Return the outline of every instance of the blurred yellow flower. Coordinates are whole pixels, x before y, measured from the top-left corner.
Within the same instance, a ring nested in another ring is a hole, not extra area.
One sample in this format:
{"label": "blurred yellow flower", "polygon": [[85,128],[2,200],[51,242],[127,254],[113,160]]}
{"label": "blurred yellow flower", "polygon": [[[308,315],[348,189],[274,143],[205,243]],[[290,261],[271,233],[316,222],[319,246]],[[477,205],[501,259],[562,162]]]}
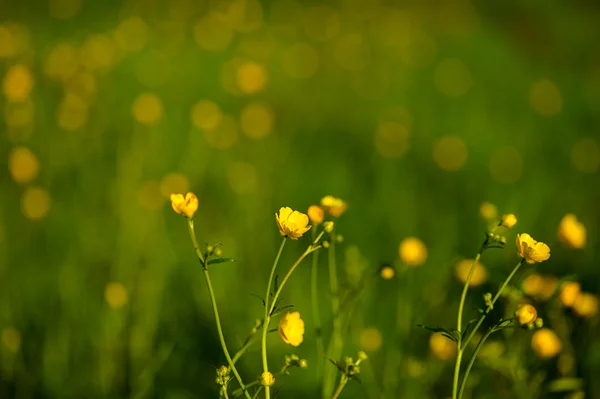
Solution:
{"label": "blurred yellow flower", "polygon": [[182,194],[171,194],[170,197],[172,207],[175,212],[179,214],[183,215],[188,218],[192,218],[197,209],[199,204],[198,199],[194,193],[188,192],[185,196]]}
{"label": "blurred yellow flower", "polygon": [[525,325],[533,323],[537,318],[537,311],[535,307],[529,304],[525,304],[519,306],[515,312],[515,316],[521,325]]}
{"label": "blurred yellow flower", "polygon": [[309,219],[307,215],[297,211],[293,211],[290,207],[282,207],[276,215],[276,221],[282,236],[286,236],[295,241],[313,226],[309,226]]}
{"label": "blurred yellow flower", "polygon": [[496,206],[489,202],[484,202],[480,205],[479,212],[480,210],[480,215],[486,220],[491,220],[496,219],[496,218],[498,214]]}
{"label": "blurred yellow flower", "polygon": [[573,307],[574,312],[578,315],[582,317],[591,317],[597,314],[599,306],[599,301],[597,296],[589,293],[581,292],[576,298]]}
{"label": "blurred yellow flower", "polygon": [[421,240],[415,237],[408,237],[401,242],[399,248],[399,254],[402,261],[408,266],[420,266],[426,261],[428,254],[427,248]]}
{"label": "blurred yellow flower", "polygon": [[104,294],[105,300],[110,307],[114,309],[118,309],[122,307],[127,304],[128,300],[128,294],[126,289],[122,283],[118,282],[109,282],[105,288]]}
{"label": "blurred yellow flower", "polygon": [[[333,230],[335,226],[334,222],[332,221],[327,221],[323,223],[323,228],[326,233],[331,233]],[[337,236],[338,240],[341,236]]]}
{"label": "blurred yellow flower", "polygon": [[380,275],[383,279],[388,280],[392,279],[395,275],[395,271],[393,267],[388,265],[384,265],[380,270]]}
{"label": "blurred yellow flower", "polygon": [[561,290],[559,296],[560,300],[564,306],[571,307],[573,306],[576,300],[580,293],[580,284],[577,282],[566,282],[561,286]]}
{"label": "blurred yellow flower", "polygon": [[268,387],[273,385],[275,381],[273,374],[267,371],[266,371],[261,374],[261,375],[259,379],[262,386]]}
{"label": "blurred yellow flower", "polygon": [[544,277],[537,273],[532,273],[526,277],[523,281],[523,291],[528,295],[533,297],[539,295],[542,291],[544,283]]}
{"label": "blurred yellow flower", "polygon": [[561,221],[558,228],[558,237],[561,242],[564,245],[570,248],[580,249],[585,247],[586,243],[586,227],[580,222],[579,222],[574,214],[566,214]]}
{"label": "blurred yellow flower", "polygon": [[7,100],[14,102],[22,102],[28,99],[30,95],[34,85],[32,74],[28,66],[20,64],[9,67],[3,79],[3,92]]}
{"label": "blurred yellow flower", "polygon": [[518,255],[525,259],[528,264],[532,264],[537,262],[541,262],[549,259],[550,255],[550,248],[545,243],[536,241],[529,234],[523,233],[525,234],[518,234],[516,238],[517,251]]}
{"label": "blurred yellow flower", "polygon": [[359,334],[359,343],[361,348],[367,351],[375,351],[381,348],[382,344],[382,335],[380,331],[375,327],[368,327],[361,330]]}
{"label": "blurred yellow flower", "polygon": [[296,311],[297,312],[289,312],[281,318],[278,326],[278,330],[281,337],[284,342],[293,346],[299,346],[303,341],[303,335],[305,330],[304,321],[300,317],[300,313]]}
{"label": "blurred yellow flower", "polygon": [[21,336],[20,331],[13,327],[7,327],[2,330],[2,341],[5,347],[12,352],[17,352],[21,345]]}
{"label": "blurred yellow flower", "polygon": [[307,213],[310,220],[314,225],[317,225],[322,223],[324,218],[324,212],[322,208],[316,205],[311,205],[308,209]]}
{"label": "blurred yellow flower", "polygon": [[22,146],[11,149],[9,157],[9,169],[12,176],[15,181],[20,184],[29,183],[37,177],[40,167],[38,158],[29,148]]}
{"label": "blurred yellow flower", "polygon": [[347,203],[341,199],[330,195],[327,195],[321,199],[321,205],[330,215],[334,217],[338,217],[342,215],[346,211],[347,207]]}
{"label": "blurred yellow flower", "polygon": [[511,228],[517,223],[517,219],[515,215],[513,214],[505,214],[507,215],[503,215],[501,223],[501,225],[508,228]]}
{"label": "blurred yellow flower", "polygon": [[[486,281],[488,276],[487,271],[481,263],[477,262],[475,265],[471,278],[470,282],[470,286],[476,286],[480,285]],[[457,278],[463,283],[465,283],[467,279],[470,269],[473,263],[473,259],[465,259],[458,262],[455,270]]]}
{"label": "blurred yellow flower", "polygon": [[441,360],[448,360],[456,356],[457,348],[456,343],[444,336],[440,333],[435,333],[430,336],[429,345],[431,351],[433,355],[437,358]]}
{"label": "blurred yellow flower", "polygon": [[553,357],[560,353],[562,349],[562,343],[554,331],[547,328],[543,328],[538,330],[533,334],[531,344],[533,350],[537,356],[543,359],[548,359]]}

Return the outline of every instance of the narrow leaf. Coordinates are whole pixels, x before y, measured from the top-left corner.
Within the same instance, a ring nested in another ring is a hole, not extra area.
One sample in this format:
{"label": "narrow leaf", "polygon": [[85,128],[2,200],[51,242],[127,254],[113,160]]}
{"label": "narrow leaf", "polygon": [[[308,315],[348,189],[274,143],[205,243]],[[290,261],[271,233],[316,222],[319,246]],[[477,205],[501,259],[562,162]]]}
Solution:
{"label": "narrow leaf", "polygon": [[208,265],[224,263],[229,262],[235,262],[235,259],[233,258],[215,258],[217,259],[212,259],[207,262]]}

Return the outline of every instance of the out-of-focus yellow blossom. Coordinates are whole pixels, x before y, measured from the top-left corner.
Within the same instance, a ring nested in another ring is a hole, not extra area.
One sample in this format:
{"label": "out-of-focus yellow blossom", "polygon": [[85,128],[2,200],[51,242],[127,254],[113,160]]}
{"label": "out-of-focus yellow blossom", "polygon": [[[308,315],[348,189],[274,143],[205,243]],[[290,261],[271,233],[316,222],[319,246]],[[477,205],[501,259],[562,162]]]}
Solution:
{"label": "out-of-focus yellow blossom", "polygon": [[188,218],[192,218],[197,209],[199,204],[198,199],[194,193],[188,192],[185,196],[182,194],[171,194],[170,197],[172,207],[175,212],[179,214],[183,215]]}
{"label": "out-of-focus yellow blossom", "polygon": [[259,379],[262,386],[269,387],[273,385],[275,381],[273,374],[267,371],[262,373]]}
{"label": "out-of-focus yellow blossom", "polygon": [[544,277],[537,273],[532,273],[526,277],[523,281],[523,290],[527,295],[531,296],[535,296],[539,295],[542,291],[544,283]]}
{"label": "out-of-focus yellow blossom", "polygon": [[564,245],[570,248],[580,249],[585,247],[586,243],[586,227],[580,222],[579,222],[574,214],[566,214],[561,221],[558,228],[558,237],[561,242]]}
{"label": "out-of-focus yellow blossom", "polygon": [[12,176],[16,182],[21,184],[28,183],[35,179],[39,172],[39,161],[35,154],[27,147],[20,146],[11,150],[9,157],[9,169]]}
{"label": "out-of-focus yellow blossom", "polygon": [[[326,221],[323,225],[324,231],[327,233],[331,233],[333,230],[335,226],[334,222],[330,221]],[[339,240],[340,237],[342,237],[338,235],[336,238]]]}
{"label": "out-of-focus yellow blossom", "polygon": [[581,290],[580,284],[577,282],[565,282],[561,287],[560,295],[559,296],[560,300],[564,306],[571,307],[573,306]]}
{"label": "out-of-focus yellow blossom", "polygon": [[16,102],[22,102],[28,99],[33,88],[34,84],[33,78],[29,68],[27,66],[20,64],[9,67],[3,80],[3,91],[5,96],[9,101]]}
{"label": "out-of-focus yellow blossom", "polygon": [[127,304],[128,300],[128,294],[126,288],[121,283],[117,282],[111,282],[106,285],[104,294],[105,300],[110,307],[114,309],[118,309],[122,307]]}
{"label": "out-of-focus yellow blossom", "polygon": [[278,326],[278,330],[281,337],[284,342],[293,346],[299,346],[303,341],[303,336],[305,329],[304,321],[300,317],[300,313],[296,311],[297,312],[289,312],[281,318]]}
{"label": "out-of-focus yellow blossom", "polygon": [[543,276],[543,283],[541,289],[540,295],[541,299],[546,300],[550,299],[551,296],[554,295],[557,290],[559,281],[558,277],[554,276]]}
{"label": "out-of-focus yellow blossom", "polygon": [[401,242],[399,246],[399,254],[402,261],[408,266],[420,266],[426,261],[428,254],[427,248],[421,240],[415,237],[408,237]]}
{"label": "out-of-focus yellow blossom", "polygon": [[533,350],[537,356],[543,359],[549,359],[555,356],[562,351],[562,343],[554,331],[547,328],[542,328],[534,333],[532,337],[531,346]]}
{"label": "out-of-focus yellow blossom", "polygon": [[[474,267],[470,282],[470,286],[476,286],[480,285],[486,281],[488,276],[487,271],[481,263],[477,262]],[[457,278],[463,283],[465,283],[467,279],[470,269],[473,264],[473,259],[465,259],[458,262],[455,269]]]}
{"label": "out-of-focus yellow blossom", "polygon": [[480,215],[486,220],[492,220],[497,218],[498,212],[496,206],[489,202],[484,202],[480,205],[479,212],[480,210]]}
{"label": "out-of-focus yellow blossom", "polygon": [[392,279],[395,275],[395,271],[393,267],[388,265],[384,265],[386,266],[381,267],[380,272],[381,277],[386,280],[388,280]]}
{"label": "out-of-focus yellow blossom", "polygon": [[581,292],[576,298],[573,307],[574,312],[578,315],[582,317],[591,317],[597,314],[599,306],[599,301],[597,296],[589,293]]}
{"label": "out-of-focus yellow blossom", "polygon": [[503,215],[501,223],[501,225],[508,228],[511,228],[517,223],[517,219],[515,215],[513,214],[505,214],[507,215]]}
{"label": "out-of-focus yellow blossom", "polygon": [[544,261],[550,258],[550,248],[545,243],[536,241],[529,234],[523,233],[525,234],[518,234],[516,238],[517,251],[518,255],[525,259],[526,263],[531,264]]}
{"label": "out-of-focus yellow blossom", "polygon": [[282,236],[286,236],[295,241],[313,226],[309,226],[309,219],[307,215],[297,211],[293,211],[290,207],[282,207],[276,215],[276,221]]}
{"label": "out-of-focus yellow blossom", "polygon": [[7,348],[12,352],[17,352],[21,345],[21,336],[20,331],[13,327],[7,327],[2,330],[2,342],[6,348]]}
{"label": "out-of-focus yellow blossom", "polygon": [[535,307],[529,304],[525,304],[519,306],[515,312],[515,316],[521,325],[525,325],[533,323],[537,318],[537,311]]}
{"label": "out-of-focus yellow blossom", "polygon": [[434,356],[441,360],[448,360],[456,356],[457,348],[456,343],[444,336],[440,333],[435,333],[430,336],[429,345],[431,351]]}
{"label": "out-of-focus yellow blossom", "polygon": [[379,329],[375,327],[368,327],[361,330],[359,334],[359,343],[361,348],[367,351],[375,351],[381,348],[382,344],[382,335]]}
{"label": "out-of-focus yellow blossom", "polygon": [[314,225],[317,225],[322,223],[324,218],[324,212],[322,208],[316,205],[311,205],[308,209],[307,213],[310,220]]}
{"label": "out-of-focus yellow blossom", "polygon": [[339,217],[346,211],[347,207],[347,203],[343,200],[339,198],[335,197],[331,195],[327,195],[321,199],[321,205],[331,216],[335,217]]}

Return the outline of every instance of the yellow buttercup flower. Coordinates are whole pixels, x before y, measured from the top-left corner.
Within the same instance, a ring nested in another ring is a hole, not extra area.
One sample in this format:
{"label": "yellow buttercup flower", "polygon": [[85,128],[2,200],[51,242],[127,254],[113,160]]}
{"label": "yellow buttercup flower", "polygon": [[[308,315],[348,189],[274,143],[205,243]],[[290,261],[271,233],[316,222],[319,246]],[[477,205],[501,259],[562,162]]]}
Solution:
{"label": "yellow buttercup flower", "polygon": [[525,325],[533,323],[537,318],[537,311],[535,307],[529,304],[525,304],[519,306],[515,313],[515,316],[521,325]]}
{"label": "yellow buttercup flower", "polygon": [[430,336],[429,345],[430,349],[433,355],[437,358],[441,360],[448,360],[456,356],[457,349],[457,345],[452,341],[440,333],[434,333]]}
{"label": "yellow buttercup flower", "polygon": [[321,199],[321,205],[330,215],[334,217],[338,217],[342,215],[346,211],[347,207],[347,203],[341,199],[328,195]]}
{"label": "yellow buttercup flower", "polygon": [[599,306],[599,301],[597,296],[589,293],[581,292],[577,297],[574,302],[573,307],[574,312],[578,315],[582,317],[591,317],[597,314]]}
{"label": "yellow buttercup flower", "polygon": [[582,223],[578,221],[575,215],[571,214],[566,214],[561,221],[558,228],[558,238],[564,245],[570,248],[580,249],[585,247],[586,243],[586,228]]}
{"label": "yellow buttercup flower", "polygon": [[496,219],[498,213],[497,210],[496,206],[489,202],[485,202],[480,205],[479,212],[480,210],[480,215],[486,220],[491,220]]}
{"label": "yellow buttercup flower", "polygon": [[[480,285],[486,281],[488,276],[487,271],[481,263],[477,262],[474,267],[470,282],[470,286],[476,286]],[[457,278],[463,283],[465,283],[467,279],[470,269],[473,263],[473,259],[465,259],[458,262],[455,270]]]}
{"label": "yellow buttercup flower", "polygon": [[179,214],[183,215],[188,218],[192,218],[194,214],[198,208],[198,199],[194,193],[188,192],[185,196],[182,194],[171,194],[170,197],[172,207],[175,212]]}
{"label": "yellow buttercup flower", "polygon": [[415,237],[410,237],[403,240],[400,244],[399,249],[399,253],[400,257],[404,263],[408,266],[419,266],[423,264],[426,260],[428,255],[427,249],[424,243],[419,239]]}
{"label": "yellow buttercup flower", "polygon": [[560,295],[559,296],[560,300],[564,306],[571,307],[573,306],[576,300],[580,293],[581,289],[579,282],[565,282],[561,287]]}
{"label": "yellow buttercup flower", "polygon": [[262,386],[269,387],[273,385],[275,381],[273,374],[267,371],[262,373],[259,379]]}
{"label": "yellow buttercup flower", "polygon": [[310,220],[314,225],[318,225],[322,223],[324,219],[324,212],[322,208],[316,205],[311,205],[308,209],[307,213]]}
{"label": "yellow buttercup flower", "polygon": [[312,227],[309,224],[309,219],[307,215],[297,211],[293,211],[290,207],[282,207],[276,217],[276,221],[282,236],[286,236],[294,240],[296,240]]}
{"label": "yellow buttercup flower", "polygon": [[501,223],[501,225],[508,228],[511,228],[517,223],[517,219],[515,215],[513,214],[505,214],[507,215],[503,215]]}
{"label": "yellow buttercup flower", "polygon": [[531,344],[533,350],[537,356],[543,359],[548,359],[553,357],[560,353],[562,349],[562,343],[554,331],[547,328],[543,328],[538,330],[533,334]]}
{"label": "yellow buttercup flower", "polygon": [[281,337],[284,342],[293,346],[299,346],[303,341],[303,335],[305,330],[304,321],[300,317],[300,313],[296,311],[297,312],[289,312],[281,318],[278,326],[278,330]]}
{"label": "yellow buttercup flower", "polygon": [[516,238],[517,251],[518,255],[525,259],[528,264],[532,264],[537,262],[541,262],[547,260],[550,256],[550,248],[545,243],[536,241],[528,234],[518,234]]}

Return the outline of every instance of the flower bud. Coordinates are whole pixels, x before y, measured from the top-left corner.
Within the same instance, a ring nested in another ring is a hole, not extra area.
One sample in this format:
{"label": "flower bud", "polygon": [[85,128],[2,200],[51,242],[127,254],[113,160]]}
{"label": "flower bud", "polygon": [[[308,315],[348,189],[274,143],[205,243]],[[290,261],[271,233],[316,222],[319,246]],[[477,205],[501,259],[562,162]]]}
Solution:
{"label": "flower bud", "polygon": [[517,219],[515,215],[513,214],[505,214],[507,215],[503,215],[501,223],[501,225],[508,228],[511,228],[517,223]]}
{"label": "flower bud", "polygon": [[311,222],[315,225],[321,224],[323,222],[324,216],[324,212],[322,208],[316,205],[311,205],[308,209],[307,214]]}
{"label": "flower bud", "polygon": [[193,217],[195,213],[198,208],[198,199],[194,193],[188,192],[185,196],[182,194],[171,194],[170,197],[172,208],[176,213],[183,215],[189,219]]}
{"label": "flower bud", "polygon": [[325,232],[330,233],[333,231],[334,227],[334,222],[330,221],[328,221],[324,223],[323,226]]}
{"label": "flower bud", "polygon": [[368,359],[368,358],[367,354],[363,351],[359,351],[358,354],[358,361],[364,361]]}
{"label": "flower bud", "polygon": [[395,275],[395,271],[393,267],[389,265],[385,265],[380,268],[380,275],[383,279],[388,280],[392,279]]}
{"label": "flower bud", "polygon": [[528,304],[524,304],[526,305],[522,305],[516,310],[515,315],[518,321],[522,325],[527,325],[532,323],[536,320],[537,316],[537,312],[534,306]]}
{"label": "flower bud", "polygon": [[301,368],[307,368],[308,366],[308,364],[306,359],[300,359],[298,363],[298,366]]}
{"label": "flower bud", "polygon": [[262,386],[269,387],[273,385],[275,381],[273,374],[267,371],[262,373],[259,379]]}

